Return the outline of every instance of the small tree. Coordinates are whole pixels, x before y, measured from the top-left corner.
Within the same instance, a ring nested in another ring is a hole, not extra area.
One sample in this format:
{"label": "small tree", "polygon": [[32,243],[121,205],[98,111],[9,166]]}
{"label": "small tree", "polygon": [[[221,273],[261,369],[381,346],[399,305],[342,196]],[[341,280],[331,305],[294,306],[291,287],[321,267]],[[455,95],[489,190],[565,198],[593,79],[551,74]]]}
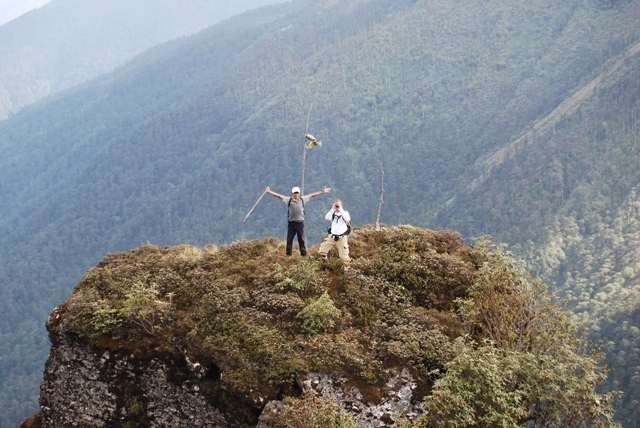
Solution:
{"label": "small tree", "polygon": [[156,284],[147,285],[141,282],[135,282],[128,291],[122,304],[120,312],[124,317],[140,327],[149,335],[153,335],[157,326],[163,324],[167,319],[169,312],[169,303],[159,299],[159,291]]}
{"label": "small tree", "polygon": [[312,334],[317,334],[334,328],[341,315],[340,311],[334,304],[330,296],[325,292],[324,294],[307,305],[303,310],[298,313],[297,318],[302,320],[302,326],[305,331]]}
{"label": "small tree", "polygon": [[322,280],[312,263],[307,261],[292,266],[286,270],[280,265],[276,265],[276,269],[272,277],[277,281],[274,287],[277,291],[284,292],[294,292],[302,297],[306,297],[320,294],[322,290]]}
{"label": "small tree", "polygon": [[432,393],[424,400],[429,413],[420,420],[420,427],[514,427],[518,426],[549,427],[614,427],[612,405],[617,393],[599,394],[595,390],[606,379],[606,371],[602,366],[602,356],[592,350],[571,319],[569,313],[557,307],[541,282],[532,279],[523,266],[500,248],[493,252],[485,244],[480,249],[486,256],[467,298],[459,301],[461,315],[470,335],[483,344],[477,347],[474,341],[459,343],[459,355],[445,366],[444,374],[436,381]]}
{"label": "small tree", "polygon": [[572,320],[570,314],[557,306],[553,301],[554,296],[547,293],[547,287],[539,280],[532,278],[521,261],[515,259],[501,247],[491,252],[487,242],[481,242],[478,250],[484,254],[485,261],[480,268],[468,293],[468,298],[458,300],[459,310],[469,335],[479,342],[487,338],[499,348],[513,351],[534,352],[542,354],[551,352],[560,344],[575,347],[585,343],[579,338],[578,327]]}
{"label": "small tree", "polygon": [[543,427],[616,427],[612,419],[612,400],[616,394],[597,394],[596,389],[606,376],[599,366],[599,360],[568,350],[562,355],[541,355],[533,353],[503,350],[486,341],[480,348],[467,343],[458,357],[446,365],[444,376],[437,380],[431,393],[424,401],[429,412],[419,422],[418,427],[518,427],[522,426]]}

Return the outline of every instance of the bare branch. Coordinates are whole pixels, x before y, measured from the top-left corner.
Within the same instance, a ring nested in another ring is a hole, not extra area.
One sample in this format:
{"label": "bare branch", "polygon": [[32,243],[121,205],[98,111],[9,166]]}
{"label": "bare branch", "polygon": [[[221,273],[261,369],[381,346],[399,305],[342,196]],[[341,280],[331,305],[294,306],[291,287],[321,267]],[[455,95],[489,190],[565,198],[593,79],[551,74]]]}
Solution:
{"label": "bare branch", "polygon": [[380,224],[381,210],[383,202],[384,186],[384,172],[382,162],[381,163],[380,167],[381,173],[381,184],[379,201],[378,208],[375,225],[375,230],[380,230]]}

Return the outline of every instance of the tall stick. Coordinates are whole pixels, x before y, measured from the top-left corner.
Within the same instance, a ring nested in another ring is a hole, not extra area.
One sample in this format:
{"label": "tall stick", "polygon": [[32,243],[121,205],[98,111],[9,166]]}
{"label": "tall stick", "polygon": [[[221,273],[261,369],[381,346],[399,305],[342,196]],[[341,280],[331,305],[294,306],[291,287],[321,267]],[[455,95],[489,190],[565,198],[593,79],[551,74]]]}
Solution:
{"label": "tall stick", "polygon": [[[306,148],[306,144],[307,142],[305,137],[305,144],[303,146],[302,169],[301,184],[301,195],[304,195],[304,183],[305,171],[306,153],[307,149]],[[312,102],[311,104],[308,112],[305,131],[305,136],[308,132],[310,115],[313,104]]]}
{"label": "tall stick", "polygon": [[381,162],[381,185],[379,201],[377,215],[375,225],[375,230],[378,231],[380,230],[380,222],[381,210],[383,202],[384,186],[384,172],[383,167]]}
{"label": "tall stick", "polygon": [[251,214],[258,204],[263,197],[266,193],[266,188],[261,195],[250,210],[246,215],[243,221],[243,223],[245,223],[250,214]]}

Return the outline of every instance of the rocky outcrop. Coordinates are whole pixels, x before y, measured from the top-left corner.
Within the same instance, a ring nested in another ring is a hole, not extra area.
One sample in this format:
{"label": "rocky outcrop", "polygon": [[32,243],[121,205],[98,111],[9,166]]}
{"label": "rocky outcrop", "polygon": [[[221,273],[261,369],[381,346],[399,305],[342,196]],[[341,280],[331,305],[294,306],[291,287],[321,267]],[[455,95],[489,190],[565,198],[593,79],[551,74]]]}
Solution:
{"label": "rocky outcrop", "polygon": [[[269,424],[260,421],[261,413],[278,413],[283,403],[278,400],[269,400],[261,407],[255,397],[245,396],[226,397],[215,388],[204,389],[200,386],[203,378],[217,379],[219,375],[211,375],[211,368],[205,370],[201,364],[191,360],[176,346],[176,353],[162,353],[151,358],[118,351],[99,348],[86,342],[64,328],[58,311],[54,310],[47,323],[52,345],[41,385],[40,413],[22,426],[63,427],[228,427],[253,426],[268,428]],[[383,427],[391,424],[398,415],[412,418],[424,412],[424,406],[414,394],[419,384],[409,368],[389,369],[387,383],[372,393],[371,387],[355,385],[344,373],[317,373],[299,374],[296,379],[302,393],[312,391],[324,398],[333,401],[350,413],[355,414],[361,427]]]}
{"label": "rocky outcrop", "polygon": [[[339,259],[293,258],[283,255],[279,241],[272,238],[201,249],[186,245],[167,248],[144,246],[128,252],[108,255],[77,284],[69,299],[53,311],[46,324],[52,345],[41,385],[39,416],[27,423],[47,427],[222,427],[279,426],[299,409],[311,410],[311,418],[333,418],[366,427],[390,426],[399,418],[410,419],[425,413],[422,401],[429,391],[428,373],[441,368],[454,354],[453,340],[462,333],[459,317],[448,309],[472,282],[476,255],[461,243],[458,235],[449,231],[431,231],[405,227],[381,232],[363,228],[349,238],[355,260],[349,272],[345,272]],[[308,416],[297,414],[293,416],[304,422]]]}
{"label": "rocky outcrop", "polygon": [[[351,235],[352,269],[345,271],[339,258],[286,257],[278,240],[272,238],[201,249],[186,245],[169,248],[146,246],[124,253],[108,255],[77,284],[70,298],[51,313],[47,325],[52,345],[41,386],[39,414],[24,422],[23,427],[243,427],[278,428],[295,426],[365,428],[406,425],[412,420],[430,426],[449,420],[456,426],[485,426],[512,425],[516,414],[523,421],[574,420],[581,426],[609,426],[612,396],[584,395],[605,377],[595,370],[597,362],[571,351],[579,341],[565,338],[567,329],[573,331],[567,315],[555,309],[541,293],[544,285],[535,281],[511,258],[486,246],[468,247],[451,231],[429,231],[406,226],[384,230],[362,229]],[[560,391],[566,384],[577,384],[580,388],[540,396],[538,391]],[[517,330],[506,320],[524,320],[527,328]],[[574,361],[560,363],[556,356],[574,355]],[[540,348],[543,354],[523,352],[522,347]],[[555,354],[549,354],[549,344],[556,344]],[[522,397],[515,401],[502,397]]]}
{"label": "rocky outcrop", "polygon": [[[360,425],[364,427],[382,427],[392,423],[400,415],[412,419],[425,412],[424,404],[416,399],[418,382],[408,369],[392,369],[387,371],[388,379],[384,386],[375,390],[376,398],[368,397],[364,394],[371,394],[370,390],[365,392],[356,386],[342,373],[311,373],[300,377],[304,392],[312,391],[327,399],[339,404],[348,412],[356,415]],[[276,401],[270,401],[262,413],[277,412],[282,402]],[[258,428],[267,428],[270,426],[259,423]]]}
{"label": "rocky outcrop", "polygon": [[81,340],[65,330],[63,324],[57,322],[58,314],[54,311],[47,323],[52,344],[41,385],[40,406],[40,419],[43,427],[105,427],[124,426],[173,427],[224,427],[236,425],[227,421],[220,411],[199,392],[198,386],[193,383],[184,362],[168,355],[144,359],[131,355],[97,348]]}

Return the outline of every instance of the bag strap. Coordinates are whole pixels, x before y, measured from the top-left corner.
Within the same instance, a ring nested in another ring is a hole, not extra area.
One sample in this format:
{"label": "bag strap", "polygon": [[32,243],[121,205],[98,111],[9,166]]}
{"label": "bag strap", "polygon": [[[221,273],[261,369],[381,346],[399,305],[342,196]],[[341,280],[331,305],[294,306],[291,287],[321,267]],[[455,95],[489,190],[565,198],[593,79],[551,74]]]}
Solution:
{"label": "bag strap", "polygon": [[[332,222],[333,222],[336,216],[336,215],[335,211],[332,215]],[[348,223],[344,218],[342,215],[340,217],[345,223],[346,224],[348,225]]]}
{"label": "bag strap", "polygon": [[[340,237],[346,235],[348,235],[350,231],[350,222],[347,222],[345,218],[341,215],[340,218],[344,221],[347,226],[347,231],[340,235],[331,235],[335,237]],[[332,215],[332,224],[334,220],[336,216],[336,215],[335,211]],[[331,229],[331,227],[329,227],[329,233]]]}
{"label": "bag strap", "polygon": [[[290,196],[287,205],[288,207],[287,218],[289,218],[290,212],[289,213],[291,202],[294,199],[291,197]],[[303,212],[303,216],[304,214],[304,201],[302,197],[303,196],[300,196],[300,200],[302,204]]]}

